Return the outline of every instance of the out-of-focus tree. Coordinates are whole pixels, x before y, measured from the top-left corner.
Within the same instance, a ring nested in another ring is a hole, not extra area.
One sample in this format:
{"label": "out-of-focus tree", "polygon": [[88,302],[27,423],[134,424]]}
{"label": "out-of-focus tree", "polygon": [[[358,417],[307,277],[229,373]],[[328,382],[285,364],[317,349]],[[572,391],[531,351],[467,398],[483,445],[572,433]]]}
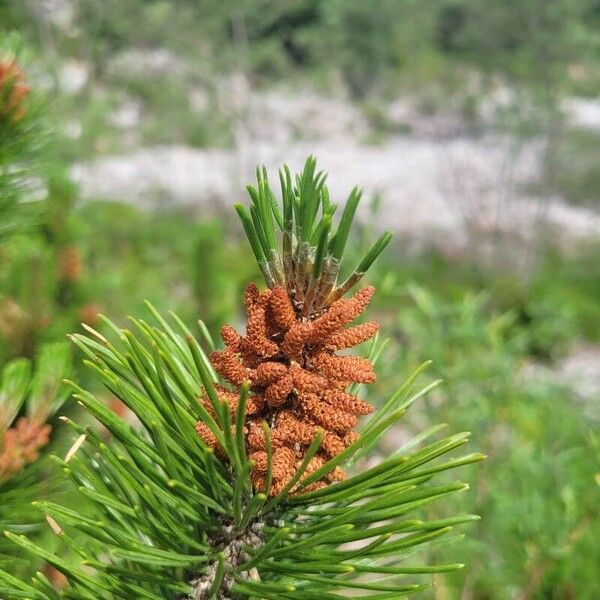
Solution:
{"label": "out-of-focus tree", "polygon": [[0,360],[16,356],[34,357],[41,342],[62,338],[65,329],[73,329],[82,318],[81,309],[85,305],[80,293],[83,265],[81,253],[74,240],[73,225],[70,218],[77,192],[64,167],[56,164],[53,158],[54,139],[48,104],[36,86],[28,81],[27,52],[19,35],[11,33],[0,36]]}

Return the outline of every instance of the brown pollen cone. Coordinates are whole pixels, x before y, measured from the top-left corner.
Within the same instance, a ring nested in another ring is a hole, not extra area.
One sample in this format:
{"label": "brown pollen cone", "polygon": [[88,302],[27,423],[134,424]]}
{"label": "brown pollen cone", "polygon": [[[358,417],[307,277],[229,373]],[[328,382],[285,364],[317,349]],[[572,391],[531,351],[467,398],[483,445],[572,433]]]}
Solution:
{"label": "brown pollen cone", "polygon": [[[254,465],[251,476],[255,491],[265,491],[267,463],[266,446],[262,424],[264,420],[270,426],[273,454],[271,495],[277,495],[296,474],[309,446],[319,431],[323,434],[321,448],[309,463],[304,477],[308,476],[359,438],[359,434],[354,431],[360,416],[372,413],[372,406],[346,390],[351,383],[371,383],[376,379],[372,364],[367,359],[355,356],[339,356],[335,352],[350,348],[371,338],[378,330],[378,324],[372,322],[346,328],[363,312],[373,295],[375,289],[370,286],[360,289],[352,298],[336,300],[319,314],[310,318],[301,317],[301,308],[295,307],[285,287],[279,286],[259,292],[254,284],[248,284],[245,295],[247,322],[246,335],[241,335],[228,325],[223,326],[221,333],[225,348],[211,354],[211,361],[216,371],[232,388],[216,387],[219,398],[228,404],[233,415],[237,407],[239,385],[249,382],[251,393],[247,401],[245,433],[247,452]],[[223,452],[211,430],[201,421],[196,428],[202,439],[222,456]],[[321,480],[306,487],[303,491],[312,490],[345,478],[345,472],[338,467]],[[211,403],[204,398],[203,405],[213,415]]]}
{"label": "brown pollen cone", "polygon": [[20,417],[15,426],[5,431],[3,444],[0,448],[0,482],[9,478],[21,470],[27,465],[36,461],[39,457],[39,450],[48,444],[51,431],[50,425],[33,421],[25,417]]}
{"label": "brown pollen cone", "polygon": [[25,100],[30,91],[29,87],[25,82],[25,78],[22,70],[14,60],[0,59],[0,116],[6,115],[15,122],[21,120],[26,114]]}
{"label": "brown pollen cone", "polygon": [[59,280],[72,283],[75,283],[80,280],[83,272],[83,262],[79,248],[74,245],[68,245],[60,248],[58,259],[58,276]]}

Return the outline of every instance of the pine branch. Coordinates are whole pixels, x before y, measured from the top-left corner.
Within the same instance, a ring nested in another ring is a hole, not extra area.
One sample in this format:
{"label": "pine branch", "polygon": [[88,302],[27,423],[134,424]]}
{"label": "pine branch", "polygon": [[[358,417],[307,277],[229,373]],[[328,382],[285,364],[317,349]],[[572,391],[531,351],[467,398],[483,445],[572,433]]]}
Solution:
{"label": "pine branch", "polygon": [[[111,412],[94,395],[70,381],[75,398],[110,433],[110,442],[94,428],[84,428],[67,417],[63,422],[73,430],[75,443],[64,459],[55,459],[90,508],[82,512],[46,500],[36,503],[75,560],[68,560],[13,532],[5,534],[14,544],[51,564],[69,579],[61,597],[77,599],[292,599],[297,600],[346,598],[354,589],[370,599],[397,598],[421,590],[427,582],[424,576],[462,568],[460,563],[433,565],[413,563],[413,554],[448,536],[455,528],[478,518],[472,515],[426,520],[422,509],[468,488],[466,484],[438,478],[441,473],[483,459],[478,453],[448,457],[469,440],[465,432],[429,442],[434,428],[374,466],[346,477],[341,468],[363,457],[423,393],[411,391],[420,369],[356,433],[357,416],[373,409],[345,387],[373,381],[372,362],[380,352],[380,345],[373,342],[368,359],[335,355],[336,349],[351,347],[373,336],[377,329],[373,324],[344,329],[365,308],[373,290],[364,287],[353,299],[330,300],[341,292],[334,282],[359,196],[357,192],[332,237],[330,198],[311,158],[292,188],[289,170],[282,170],[283,207],[277,207],[264,170],[258,170],[258,188],[251,188],[252,214],[237,208],[270,289],[260,293],[254,285],[247,288],[248,328],[244,337],[227,325],[222,331],[226,349],[210,353],[175,315],[167,321],[149,304],[152,321],[132,319],[132,330],[122,329],[105,318],[110,337],[88,328],[89,335],[74,334],[72,339],[86,357],[85,363],[109,392],[119,398],[137,419],[135,427]],[[0,570],[0,595],[50,600],[60,597],[39,574],[28,584]],[[366,271],[387,240],[360,261]],[[280,247],[276,231],[283,230]]]}
{"label": "pine branch", "polygon": [[[61,379],[68,371],[70,359],[68,346],[62,342],[43,347],[32,374],[31,361],[24,359],[15,359],[4,366],[0,387],[0,523],[3,528],[13,532],[30,532],[39,527],[40,514],[31,507],[32,501],[47,494],[50,487],[48,482],[43,481],[41,474],[44,464],[43,451],[50,439],[51,427],[47,421],[66,399],[68,392],[61,383]],[[15,556],[14,546],[6,544],[6,540],[0,540],[0,566],[9,569],[14,573],[19,572],[28,561]]]}

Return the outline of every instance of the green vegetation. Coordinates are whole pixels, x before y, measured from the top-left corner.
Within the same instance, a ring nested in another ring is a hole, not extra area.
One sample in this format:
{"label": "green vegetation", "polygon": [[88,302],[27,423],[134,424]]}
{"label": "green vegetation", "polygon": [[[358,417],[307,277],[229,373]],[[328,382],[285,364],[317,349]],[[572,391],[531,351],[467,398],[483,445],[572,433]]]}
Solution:
{"label": "green vegetation", "polygon": [[481,467],[469,473],[474,491],[468,496],[474,511],[483,516],[474,540],[467,541],[466,551],[471,568],[460,577],[453,577],[447,582],[453,598],[469,592],[476,597],[487,597],[493,589],[499,598],[510,590],[518,590],[532,598],[592,598],[600,592],[594,573],[598,554],[595,540],[600,532],[595,514],[598,493],[596,479],[599,467],[597,451],[597,425],[588,421],[589,410],[576,401],[568,387],[527,374],[524,364],[530,359],[526,351],[537,344],[536,332],[518,325],[516,312],[487,311],[488,295],[466,292],[460,301],[442,302],[424,288],[409,285],[402,295],[404,307],[393,329],[403,341],[398,350],[398,362],[406,367],[427,356],[433,360],[431,375],[445,380],[437,396],[427,401],[427,421],[443,416],[445,422],[475,431],[474,442],[489,458]]}
{"label": "green vegetation", "polygon": [[[576,262],[556,257],[548,260],[530,284],[502,280],[471,265],[455,266],[438,255],[397,262],[398,247],[370,275],[378,290],[374,310],[383,322],[383,333],[390,338],[378,363],[379,382],[368,398],[378,404],[423,360],[434,360],[428,375],[444,380],[432,397],[416,405],[398,433],[402,439],[443,420],[455,430],[466,428],[475,432],[473,447],[489,455],[481,468],[466,472],[463,479],[472,482],[472,490],[462,495],[458,506],[484,518],[475,528],[475,538],[458,545],[458,553],[449,558],[441,548],[432,555],[438,562],[457,561],[470,565],[466,572],[436,580],[436,589],[444,588],[451,599],[464,593],[501,598],[511,590],[528,590],[532,598],[562,597],[594,598],[598,591],[591,587],[600,550],[594,511],[597,495],[596,476],[600,469],[596,423],[568,386],[542,379],[528,378],[522,370],[529,361],[541,361],[550,366],[564,355],[576,340],[598,341],[600,270],[596,251]],[[195,224],[184,213],[146,214],[116,203],[109,205],[95,203],[73,211],[77,224],[75,241],[86,259],[87,292],[104,312],[122,321],[125,314],[142,313],[145,296],[165,310],[174,305],[191,327],[199,316],[206,316],[214,335],[221,322],[235,320],[240,308],[238,299],[244,282],[259,275],[238,242],[222,246],[222,228],[216,223]],[[369,242],[352,239],[349,247],[369,249]],[[380,450],[384,456],[396,446],[384,439]],[[428,518],[443,518],[446,513],[433,510]],[[52,334],[59,339],[67,331],[55,327]],[[96,388],[83,371],[77,376]],[[63,426],[60,435],[73,439]]]}
{"label": "green vegetation", "polygon": [[[15,374],[15,363],[39,372],[50,349],[71,333],[89,350],[92,339],[83,336],[82,322],[112,340],[116,329],[131,327],[126,315],[146,315],[146,298],[163,314],[173,309],[195,336],[207,343],[224,322],[240,323],[240,299],[246,281],[261,278],[248,246],[241,241],[242,226],[230,219],[169,206],[168,200],[147,210],[115,201],[83,200],[68,174],[74,163],[147,145],[177,143],[196,147],[230,147],[239,117],[229,78],[242,74],[253,90],[283,84],[300,91],[313,88],[357,101],[371,127],[370,141],[411,134],[411,123],[391,122],[385,103],[403,93],[414,99],[423,116],[456,110],[473,136],[491,127],[545,145],[543,177],[531,191],[544,196],[559,196],[580,207],[596,208],[600,197],[599,131],[571,125],[560,111],[565,97],[597,98],[600,90],[599,4],[591,0],[293,0],[284,4],[272,1],[121,0],[67,2],[72,9],[65,21],[46,18],[31,2],[0,0],[0,58],[17,58],[30,88],[23,118],[0,109],[0,367],[5,370],[1,392]],[[395,239],[369,271],[368,278],[378,289],[370,317],[382,322],[382,338],[389,338],[377,362],[378,380],[367,398],[380,407],[420,363],[434,361],[424,374],[424,385],[442,378],[374,448],[383,459],[422,431],[437,435],[443,420],[451,431],[473,431],[471,448],[489,457],[481,464],[460,471],[472,489],[427,510],[430,521],[473,512],[483,519],[469,526],[469,536],[451,548],[434,547],[425,556],[433,564],[467,563],[469,568],[434,578],[434,597],[439,600],[594,600],[599,597],[600,532],[597,518],[600,448],[597,398],[576,393],[573,383],[557,374],[575,346],[600,344],[600,246],[591,244],[561,254],[555,248],[538,247],[542,259],[527,279],[481,267],[476,251],[467,258],[427,249],[416,254],[404,240]],[[79,587],[69,597],[81,599],[96,595],[96,581],[78,567],[84,529],[68,538],[69,550],[43,522],[43,513],[60,518],[81,506],[81,492],[54,488],[56,464],[65,468],[65,453],[82,430],[99,453],[121,446],[123,431],[104,405],[135,424],[132,413],[81,366],[82,349],[71,348],[76,357],[72,377],[98,399],[79,392],[101,418],[102,427],[71,399],[53,416],[51,445],[21,475],[0,483],[0,530],[22,533],[57,559],[38,551],[38,560],[2,537],[0,564],[29,575],[41,569],[45,575],[23,585],[20,598],[54,598],[51,586],[65,583],[48,567],[59,562],[75,574]],[[163,563],[155,575],[163,593],[175,595],[188,590],[165,583],[175,572],[184,573],[191,546],[166,544],[164,532],[150,531],[151,523],[142,519],[128,535],[164,536],[170,562],[144,554],[117,557],[135,565]],[[367,226],[345,244],[349,271],[362,261],[378,238]],[[122,472],[107,484],[91,473],[92,451],[80,448],[71,477],[90,477],[100,487],[118,486]],[[116,584],[121,594],[139,595],[139,587],[111,572],[101,579],[106,598]],[[481,105],[503,93],[509,98],[492,124],[481,117]],[[136,443],[153,455],[163,448],[150,423],[148,437],[135,431]],[[84,70],[83,83],[65,90],[64,65],[76,65]],[[106,518],[121,520],[122,497],[116,510],[100,507],[106,497],[89,498],[88,510],[111,513]],[[336,251],[315,235],[309,247],[321,259]],[[163,492],[189,516],[189,501],[173,487]],[[16,80],[0,78],[0,101],[9,103]],[[140,352],[148,370],[158,365],[131,337],[125,349]],[[27,415],[27,403],[36,400],[31,385],[12,423]],[[131,398],[129,408],[145,417],[146,399]],[[133,452],[130,466],[137,473],[149,460]],[[165,500],[137,491],[155,510]],[[131,123],[114,116],[124,106],[131,107]],[[198,443],[176,432],[180,450]],[[180,464],[162,465],[174,480],[182,469]],[[268,239],[259,239],[254,249],[260,255],[270,248]],[[331,232],[339,227],[340,212],[332,216]],[[210,514],[200,499],[194,508]],[[152,417],[167,419],[154,407]]]}

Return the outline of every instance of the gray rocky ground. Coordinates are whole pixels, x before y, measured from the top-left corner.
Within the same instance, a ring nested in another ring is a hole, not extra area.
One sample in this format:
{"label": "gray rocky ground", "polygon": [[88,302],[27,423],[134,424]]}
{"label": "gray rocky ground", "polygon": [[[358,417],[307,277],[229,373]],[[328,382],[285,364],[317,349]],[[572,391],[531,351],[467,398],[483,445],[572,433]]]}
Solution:
{"label": "gray rocky ground", "polygon": [[[327,169],[334,198],[346,195],[355,183],[363,187],[368,195],[379,193],[382,201],[378,222],[379,228],[390,228],[413,240],[441,239],[443,243],[465,248],[474,237],[497,234],[526,245],[535,244],[541,235],[550,235],[558,245],[568,246],[581,240],[600,239],[600,214],[590,209],[572,206],[557,197],[548,198],[529,194],[526,190],[539,179],[544,140],[517,141],[509,136],[491,132],[477,137],[460,130],[449,116],[423,117],[403,98],[389,105],[387,117],[392,125],[410,126],[410,133],[392,133],[377,143],[367,143],[369,127],[362,113],[347,102],[323,97],[311,92],[291,94],[278,91],[248,94],[241,83],[233,81],[223,95],[228,98],[251,97],[251,101],[238,106],[233,99],[223,108],[231,113],[236,143],[233,149],[199,149],[182,146],[164,146],[141,148],[129,155],[105,157],[74,167],[74,176],[81,185],[84,197],[126,200],[139,205],[152,205],[158,198],[167,203],[203,208],[240,200],[244,183],[251,179],[254,166],[263,162],[274,174],[283,161],[297,169],[308,154],[316,154],[322,168]],[[572,103],[576,111],[570,118],[593,126],[598,115],[590,104]],[[130,118],[120,120],[130,127]]]}

